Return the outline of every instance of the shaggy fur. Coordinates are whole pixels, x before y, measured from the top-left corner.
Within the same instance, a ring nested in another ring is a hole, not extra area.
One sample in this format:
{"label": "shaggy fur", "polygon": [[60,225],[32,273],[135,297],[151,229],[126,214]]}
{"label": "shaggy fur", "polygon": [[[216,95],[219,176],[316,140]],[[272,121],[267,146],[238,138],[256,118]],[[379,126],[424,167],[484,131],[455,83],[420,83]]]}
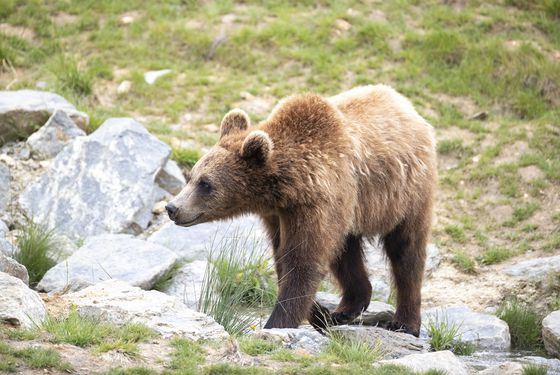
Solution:
{"label": "shaggy fur", "polygon": [[[425,250],[430,233],[433,198],[436,181],[436,159],[433,129],[414,109],[408,100],[388,86],[377,85],[356,88],[331,98],[310,94],[289,97],[280,102],[266,120],[251,131],[248,117],[240,109],[228,113],[223,120],[219,143],[196,164],[186,187],[171,203],[170,217],[178,224],[186,226],[247,213],[255,213],[262,218],[272,243],[279,284],[278,301],[265,327],[297,327],[305,318],[318,327],[349,322],[369,306],[372,290],[364,264],[362,245],[364,240],[380,236],[392,267],[397,293],[397,308],[392,328],[404,330],[415,335],[419,335],[422,276],[425,262]],[[319,284],[328,271],[338,280],[343,293],[341,303],[332,314],[312,302]]]}

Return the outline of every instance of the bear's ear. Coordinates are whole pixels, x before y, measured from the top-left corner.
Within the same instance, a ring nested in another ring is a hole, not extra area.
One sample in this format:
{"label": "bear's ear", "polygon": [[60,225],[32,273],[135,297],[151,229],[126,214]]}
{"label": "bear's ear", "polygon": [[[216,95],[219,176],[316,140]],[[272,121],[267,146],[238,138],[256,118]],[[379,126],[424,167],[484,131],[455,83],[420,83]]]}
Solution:
{"label": "bear's ear", "polygon": [[220,138],[232,133],[245,130],[250,126],[250,121],[249,117],[246,112],[240,109],[233,109],[226,114],[223,119],[221,123],[220,132]]}
{"label": "bear's ear", "polygon": [[259,163],[264,163],[268,158],[273,148],[273,143],[269,136],[266,132],[260,130],[256,130],[247,135],[242,145],[241,150],[241,156],[245,159],[249,160],[253,160]]}

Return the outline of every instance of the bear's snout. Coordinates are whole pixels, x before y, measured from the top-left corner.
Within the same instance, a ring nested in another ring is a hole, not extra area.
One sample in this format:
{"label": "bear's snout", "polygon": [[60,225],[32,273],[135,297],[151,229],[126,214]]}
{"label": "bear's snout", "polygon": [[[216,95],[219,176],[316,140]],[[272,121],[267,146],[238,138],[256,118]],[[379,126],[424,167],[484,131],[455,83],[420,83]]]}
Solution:
{"label": "bear's snout", "polygon": [[170,219],[174,221],[177,217],[178,209],[173,203],[168,203],[165,207],[166,210]]}

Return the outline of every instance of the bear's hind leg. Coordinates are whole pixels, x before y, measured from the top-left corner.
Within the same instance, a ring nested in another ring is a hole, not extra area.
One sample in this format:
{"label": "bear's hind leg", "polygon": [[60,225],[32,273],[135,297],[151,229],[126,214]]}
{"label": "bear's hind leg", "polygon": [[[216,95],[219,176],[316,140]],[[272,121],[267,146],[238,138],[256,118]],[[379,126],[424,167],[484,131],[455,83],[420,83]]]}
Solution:
{"label": "bear's hind leg", "polygon": [[372,293],[372,287],[365,267],[362,246],[362,239],[361,235],[348,234],[345,239],[344,247],[336,260],[331,263],[331,270],[343,291],[342,299],[332,316],[332,324],[338,325],[352,322],[357,317],[369,306]]}
{"label": "bear's hind leg", "polygon": [[404,221],[383,238],[384,247],[392,266],[393,278],[397,291],[397,307],[393,322],[391,324],[390,329],[404,331],[419,337],[421,318],[421,289],[426,257],[426,249],[429,227],[417,224],[413,226]]}

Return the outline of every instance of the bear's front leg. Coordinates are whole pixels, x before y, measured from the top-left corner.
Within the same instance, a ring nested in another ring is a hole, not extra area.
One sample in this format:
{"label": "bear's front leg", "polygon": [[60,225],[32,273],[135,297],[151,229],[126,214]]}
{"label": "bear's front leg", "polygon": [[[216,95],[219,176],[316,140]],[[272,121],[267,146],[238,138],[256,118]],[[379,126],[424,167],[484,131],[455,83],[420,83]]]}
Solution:
{"label": "bear's front leg", "polygon": [[264,328],[297,328],[304,320],[309,318],[311,313],[315,294],[324,275],[320,272],[320,268],[315,261],[297,255],[295,256],[285,256],[282,261],[283,275],[283,279],[279,284],[279,293],[277,302]]}

